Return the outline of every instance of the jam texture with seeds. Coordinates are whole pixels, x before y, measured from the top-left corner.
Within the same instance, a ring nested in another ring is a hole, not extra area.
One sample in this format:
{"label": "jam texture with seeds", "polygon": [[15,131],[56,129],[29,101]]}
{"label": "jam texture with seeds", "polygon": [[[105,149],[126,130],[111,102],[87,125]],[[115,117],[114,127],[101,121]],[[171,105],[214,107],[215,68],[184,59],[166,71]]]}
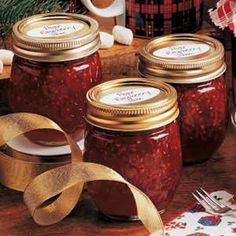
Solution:
{"label": "jam texture with seeds", "polygon": [[[84,117],[86,92],[92,87],[101,82],[102,78],[100,58],[97,52],[96,52],[91,55],[80,59],[62,62],[38,62],[29,60],[16,56],[14,56],[12,71],[9,87],[9,100],[11,108],[15,112],[31,112],[46,116],[56,122],[68,133],[76,140],[82,138],[84,132],[85,124]],[[27,135],[35,141],[41,142],[47,144],[62,144],[64,139],[63,135],[58,132],[49,130],[44,130],[42,131],[34,131]]]}
{"label": "jam texture with seeds", "polygon": [[227,90],[224,76],[221,76],[214,80],[202,83],[189,85],[171,84],[176,88],[178,95],[178,100],[180,112],[180,123],[181,139],[183,151],[183,157],[184,163],[195,163],[204,161],[210,158],[212,154],[216,151],[224,139],[227,125]]}
{"label": "jam texture with seeds", "polygon": [[[85,150],[84,157],[85,161],[93,162],[105,165],[114,169],[128,181],[147,194],[159,210],[165,209],[172,199],[174,193],[181,175],[182,163],[181,148],[179,130],[177,122],[173,121],[168,125],[148,131],[136,131],[132,132],[112,131],[105,130],[91,125],[88,125],[85,137]],[[112,216],[133,216],[137,215],[134,199],[127,186],[122,184],[110,181],[97,181],[88,183],[88,190],[95,202],[98,208],[105,214]]]}

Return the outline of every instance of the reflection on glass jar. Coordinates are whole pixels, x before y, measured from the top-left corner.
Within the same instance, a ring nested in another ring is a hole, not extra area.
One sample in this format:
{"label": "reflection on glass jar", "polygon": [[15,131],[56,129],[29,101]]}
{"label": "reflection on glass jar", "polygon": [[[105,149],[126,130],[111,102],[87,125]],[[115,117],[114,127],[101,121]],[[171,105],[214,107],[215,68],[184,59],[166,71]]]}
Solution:
{"label": "reflection on glass jar", "polygon": [[227,96],[225,80],[224,76],[220,76],[214,80],[193,85],[175,85],[178,95],[179,107],[182,114],[180,120],[182,128],[182,132],[183,156],[186,157],[185,161],[186,163],[199,162],[206,160],[216,151],[222,142],[226,133],[227,117]]}
{"label": "reflection on glass jar", "polygon": [[224,74],[226,67],[224,60],[224,49],[221,43],[212,38],[205,36],[186,34],[180,34],[152,40],[148,42],[141,48],[139,56],[139,72],[144,77],[150,77],[170,83],[176,88],[178,95],[178,100],[180,111],[180,124],[184,163],[190,164],[204,161],[210,158],[212,154],[216,151],[222,142],[226,133],[227,119],[227,92]]}
{"label": "reflection on glass jar", "polygon": [[[93,88],[88,92],[87,99],[88,107],[86,115],[86,119],[88,123],[85,138],[85,149],[84,160],[105,165],[112,168],[122,175],[123,177],[146,193],[160,211],[165,210],[172,198],[180,178],[182,162],[179,129],[176,120],[179,112],[176,101],[177,97],[176,92],[172,87],[166,84],[158,82],[136,79],[120,79],[101,84]],[[116,219],[134,219],[137,214],[133,198],[127,187],[121,184],[108,181],[97,181],[88,185],[88,190],[98,207],[104,214]]]}
{"label": "reflection on glass jar", "polygon": [[[98,26],[96,22],[90,18],[82,15],[66,14],[44,14],[25,19],[16,24],[13,29],[13,47],[15,54],[13,62],[12,71],[9,87],[9,99],[11,107],[14,112],[31,112],[43,115],[50,118],[59,124],[67,133],[71,134],[74,139],[78,140],[83,137],[85,123],[84,118],[86,92],[95,85],[101,82],[102,78],[100,58],[97,52],[99,45]],[[54,131],[45,130],[29,132],[28,136],[33,140],[44,144],[59,145],[64,143],[64,136]]]}

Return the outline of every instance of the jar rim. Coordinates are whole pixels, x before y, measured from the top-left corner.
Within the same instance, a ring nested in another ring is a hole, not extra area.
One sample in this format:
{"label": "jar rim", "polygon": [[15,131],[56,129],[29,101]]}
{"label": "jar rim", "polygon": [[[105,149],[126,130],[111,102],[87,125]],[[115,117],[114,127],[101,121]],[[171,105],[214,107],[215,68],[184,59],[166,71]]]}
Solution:
{"label": "jar rim", "polygon": [[36,15],[26,18],[16,23],[13,27],[12,37],[13,41],[13,50],[15,54],[21,57],[32,60],[48,62],[65,61],[77,59],[88,56],[98,50],[100,46],[100,40],[98,28],[98,23],[93,19],[87,16],[77,14],[65,13],[48,13],[46,14],[42,14]]}
{"label": "jar rim", "polygon": [[176,91],[172,86],[160,81],[150,80],[152,79],[130,78],[126,78],[122,79],[117,79],[100,84],[94,87],[89,90],[86,97],[87,105],[87,111],[85,117],[86,121],[90,124],[101,128],[116,131],[137,131],[148,130],[161,127],[170,123],[176,119],[179,114],[179,111],[177,103],[177,95]]}
{"label": "jar rim", "polygon": [[194,34],[173,34],[175,35],[164,36],[159,38],[155,38],[145,43],[140,49],[138,54],[139,58],[138,65],[138,70],[141,75],[145,77],[158,77],[168,82],[186,84],[203,82],[212,80],[223,74],[226,70],[226,66],[224,62],[224,47],[219,41],[206,35]]}

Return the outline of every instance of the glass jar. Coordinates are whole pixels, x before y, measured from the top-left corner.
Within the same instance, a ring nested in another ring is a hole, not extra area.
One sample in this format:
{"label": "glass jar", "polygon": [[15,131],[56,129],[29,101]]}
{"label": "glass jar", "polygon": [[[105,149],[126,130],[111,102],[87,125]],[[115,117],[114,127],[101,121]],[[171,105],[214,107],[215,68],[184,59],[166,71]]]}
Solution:
{"label": "glass jar", "polygon": [[[56,14],[46,14],[38,15],[24,19],[13,26],[13,48],[15,55],[13,61],[11,76],[9,83],[9,100],[11,108],[15,112],[30,112],[39,114],[50,118],[56,122],[77,141],[83,137],[85,123],[84,118],[86,92],[92,87],[100,83],[102,79],[100,58],[97,51],[100,44],[97,22],[86,16],[76,14],[62,13]],[[64,137],[58,132],[49,130],[32,131],[27,136],[34,141],[49,145],[58,145],[66,143]]]}
{"label": "glass jar", "polygon": [[149,41],[140,49],[139,54],[138,70],[142,77],[151,78],[164,81],[171,84],[176,88],[178,96],[178,102],[180,110],[180,122],[183,156],[184,163],[188,164],[201,162],[210,158],[212,154],[216,151],[222,142],[226,133],[227,119],[227,95],[226,82],[224,76],[226,68],[224,61],[224,49],[221,43],[215,39],[206,36],[194,34],[178,34],[154,39]]}
{"label": "glass jar", "polygon": [[[177,98],[176,91],[170,86],[165,83],[138,79],[120,79],[101,84],[88,91],[87,98],[87,108],[86,119],[88,123],[85,138],[85,147],[84,160],[105,165],[112,168],[122,175],[125,179],[146,193],[160,211],[163,212],[172,198],[180,178],[182,162],[180,138],[178,125],[176,119],[179,113],[177,105]],[[137,213],[133,197],[126,186],[121,184],[109,181],[97,181],[88,184],[88,190],[95,202],[97,206],[103,214],[115,219],[131,220],[136,219]]]}

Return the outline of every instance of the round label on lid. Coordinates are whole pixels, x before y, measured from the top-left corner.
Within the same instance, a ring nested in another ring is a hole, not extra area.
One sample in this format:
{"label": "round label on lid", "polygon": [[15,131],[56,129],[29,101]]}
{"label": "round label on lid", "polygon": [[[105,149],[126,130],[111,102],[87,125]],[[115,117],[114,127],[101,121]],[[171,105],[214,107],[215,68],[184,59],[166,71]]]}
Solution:
{"label": "round label on lid", "polygon": [[98,23],[90,17],[84,15],[68,13],[50,13],[46,14],[41,14],[22,19],[13,26],[13,49],[15,54],[29,60],[48,62],[68,61],[86,57],[97,51],[100,45],[100,41],[98,27]]}
{"label": "round label on lid", "polygon": [[45,25],[35,28],[32,29],[27,32],[27,35],[33,37],[53,37],[57,36],[66,35],[80,31],[84,28],[84,26],[83,24],[78,22],[73,22],[75,23],[69,23],[51,24]]}
{"label": "round label on lid", "polygon": [[153,53],[153,55],[157,57],[170,58],[181,58],[195,56],[200,55],[210,50],[210,46],[208,44],[198,43],[194,43],[192,44],[180,45],[170,46],[172,47],[167,47],[155,50]]}
{"label": "round label on lid", "polygon": [[140,103],[147,100],[151,99],[158,95],[160,92],[160,90],[156,88],[150,87],[142,87],[138,88],[134,88],[125,90],[123,90],[111,93],[107,95],[106,95],[100,99],[101,102],[108,105],[127,105],[136,103]]}
{"label": "round label on lid", "polygon": [[89,90],[86,97],[87,105],[87,109],[85,117],[87,122],[98,127],[110,130],[123,131],[135,131],[148,130],[166,125],[175,120],[179,113],[177,102],[177,94],[174,88],[169,85],[159,81],[136,78],[127,78],[123,79],[119,79],[110,81],[97,85]]}

